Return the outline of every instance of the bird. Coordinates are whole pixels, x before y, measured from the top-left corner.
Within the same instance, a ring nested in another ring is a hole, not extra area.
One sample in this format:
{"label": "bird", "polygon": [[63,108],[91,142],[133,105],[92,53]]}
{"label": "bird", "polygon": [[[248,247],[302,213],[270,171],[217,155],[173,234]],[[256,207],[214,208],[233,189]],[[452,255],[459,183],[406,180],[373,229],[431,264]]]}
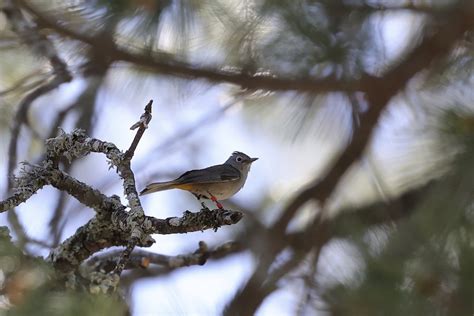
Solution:
{"label": "bird", "polygon": [[140,193],[141,196],[152,193],[172,189],[181,189],[192,193],[198,200],[201,204],[203,208],[207,209],[204,203],[201,199],[211,199],[219,209],[223,209],[222,205],[219,201],[227,199],[237,193],[245,184],[251,165],[259,158],[253,158],[242,152],[234,151],[228,159],[223,164],[211,166],[206,168],[187,171],[174,180],[163,182],[155,182],[147,185]]}

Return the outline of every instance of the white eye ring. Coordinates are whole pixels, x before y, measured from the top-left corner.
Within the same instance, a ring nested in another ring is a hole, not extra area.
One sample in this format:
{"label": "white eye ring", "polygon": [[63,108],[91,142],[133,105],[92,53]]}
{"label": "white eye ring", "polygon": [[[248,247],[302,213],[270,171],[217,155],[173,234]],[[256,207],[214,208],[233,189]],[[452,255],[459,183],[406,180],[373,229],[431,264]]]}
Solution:
{"label": "white eye ring", "polygon": [[236,156],[236,161],[239,162],[243,161],[242,160],[242,159],[239,155],[237,158]]}

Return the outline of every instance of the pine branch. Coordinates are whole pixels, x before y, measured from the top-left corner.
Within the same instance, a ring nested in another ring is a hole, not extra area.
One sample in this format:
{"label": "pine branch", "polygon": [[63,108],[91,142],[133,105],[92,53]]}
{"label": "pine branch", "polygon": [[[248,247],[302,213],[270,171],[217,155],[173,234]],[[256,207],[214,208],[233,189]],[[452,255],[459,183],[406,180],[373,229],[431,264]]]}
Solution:
{"label": "pine branch", "polygon": [[[265,292],[258,286],[267,275],[270,267],[275,258],[287,245],[285,238],[287,226],[301,207],[311,200],[318,201],[324,210],[324,203],[331,195],[346,171],[363,153],[382,112],[387,106],[390,100],[417,74],[439,58],[448,54],[454,45],[466,32],[474,27],[474,6],[468,2],[463,2],[464,5],[444,16],[434,33],[426,34],[422,42],[396,66],[379,78],[372,78],[368,81],[371,85],[364,88],[369,105],[369,110],[361,117],[360,128],[356,132],[350,144],[341,152],[328,172],[322,179],[318,176],[309,186],[296,195],[290,202],[281,216],[271,228],[272,239],[276,241],[268,252],[261,260],[250,277],[241,290],[236,293],[225,310],[227,314],[253,314],[261,303],[268,293]],[[305,233],[307,240],[318,240],[328,227],[327,221],[322,220],[324,212],[320,212],[309,225]],[[303,248],[310,252],[313,248],[313,244],[308,244]],[[295,260],[291,266],[295,267],[299,261]],[[248,298],[252,298],[250,304]]]}
{"label": "pine branch", "polygon": [[293,90],[298,91],[318,93],[333,91],[345,91],[349,92],[362,91],[371,83],[372,77],[367,75],[358,80],[344,80],[333,77],[319,79],[309,78],[285,78],[277,76],[268,71],[261,71],[249,74],[243,69],[235,68],[231,70],[201,67],[177,60],[172,55],[165,53],[158,53],[153,56],[149,54],[136,54],[127,51],[114,45],[106,45],[99,39],[82,33],[69,28],[57,22],[53,18],[49,17],[41,12],[36,8],[25,1],[18,0],[21,6],[35,17],[43,27],[53,29],[58,33],[65,36],[95,47],[101,47],[102,51],[113,61],[123,61],[151,69],[161,74],[166,75],[178,76],[183,78],[194,79],[203,79],[215,83],[220,83],[225,82],[237,85],[244,89],[259,90],[284,91]]}

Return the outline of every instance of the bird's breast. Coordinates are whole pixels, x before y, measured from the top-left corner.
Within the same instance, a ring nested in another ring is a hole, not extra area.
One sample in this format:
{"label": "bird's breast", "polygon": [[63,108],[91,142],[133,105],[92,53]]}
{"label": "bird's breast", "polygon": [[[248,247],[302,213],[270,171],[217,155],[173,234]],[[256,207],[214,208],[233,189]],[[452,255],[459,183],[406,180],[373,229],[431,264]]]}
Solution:
{"label": "bird's breast", "polygon": [[209,192],[218,200],[224,200],[229,198],[239,191],[243,187],[243,182],[239,180],[240,181],[231,181],[220,183],[216,183],[195,185],[191,188],[184,189],[190,191],[193,193],[204,196],[210,199]]}

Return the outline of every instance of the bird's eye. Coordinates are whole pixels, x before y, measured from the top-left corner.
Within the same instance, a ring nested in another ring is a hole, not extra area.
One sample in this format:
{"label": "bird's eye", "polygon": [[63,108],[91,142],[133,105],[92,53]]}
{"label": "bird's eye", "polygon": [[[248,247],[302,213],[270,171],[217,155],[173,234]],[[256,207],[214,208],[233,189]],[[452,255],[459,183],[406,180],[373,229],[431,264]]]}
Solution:
{"label": "bird's eye", "polygon": [[236,159],[237,162],[241,162],[242,161],[242,157],[238,156]]}

